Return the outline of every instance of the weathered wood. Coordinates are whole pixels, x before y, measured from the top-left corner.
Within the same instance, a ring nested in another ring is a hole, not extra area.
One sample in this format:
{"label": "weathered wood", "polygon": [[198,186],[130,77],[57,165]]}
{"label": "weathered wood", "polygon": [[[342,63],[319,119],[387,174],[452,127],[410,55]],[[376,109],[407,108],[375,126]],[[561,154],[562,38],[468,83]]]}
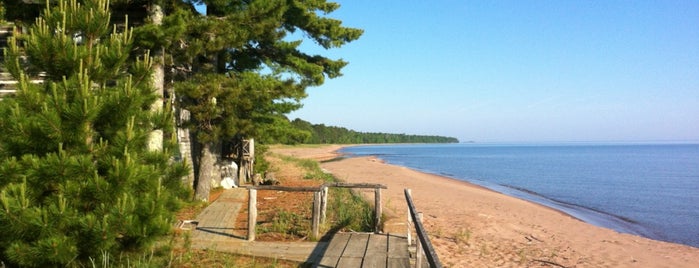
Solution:
{"label": "weathered wood", "polygon": [[315,240],[319,238],[320,215],[321,197],[321,191],[316,191],[318,192],[314,192],[313,199],[313,203],[312,224],[312,239]]}
{"label": "weathered wood", "polygon": [[375,217],[375,225],[374,232],[378,234],[382,232],[381,227],[382,221],[381,223],[382,211],[381,188],[376,188],[374,189],[375,193],[375,209],[374,213]]}
{"label": "weathered wood", "polygon": [[[424,251],[422,243],[417,243],[416,246],[416,267],[420,268],[424,265],[422,265],[424,254],[425,256]],[[423,218],[423,214],[420,212],[417,213],[417,218],[416,222],[418,222],[422,223]]]}
{"label": "weathered wood", "polygon": [[380,184],[360,183],[348,183],[338,182],[335,182],[331,183],[326,183],[322,185],[329,187],[346,188],[376,188],[387,189],[387,186]]}
{"label": "weathered wood", "polygon": [[321,190],[321,188],[319,187],[292,187],[288,186],[270,185],[261,185],[257,186],[247,186],[245,187],[249,189],[264,190],[287,191],[290,192],[317,192]]}
{"label": "weathered wood", "polygon": [[408,242],[406,238],[388,234],[387,237],[387,250],[388,248],[387,256],[386,267],[395,267],[393,268],[410,267],[410,254],[407,249],[408,249]]}
{"label": "weathered wood", "polygon": [[335,234],[331,240],[328,246],[324,255],[324,256],[328,256],[341,257],[344,252],[348,242],[351,237],[349,234]]}
{"label": "weathered wood", "polygon": [[[407,207],[407,236],[408,246],[411,246],[412,244],[412,219],[411,214],[410,207]],[[405,189],[407,195],[411,195],[411,189]]]}
{"label": "weathered wood", "polygon": [[321,191],[325,187],[348,188],[356,188],[379,189],[388,189],[385,185],[378,184],[356,183],[325,183],[319,186],[300,187],[296,187],[273,185],[245,186],[247,188],[261,190],[275,190],[280,191],[303,192],[312,192]]}
{"label": "weathered wood", "polygon": [[361,266],[363,259],[364,258],[360,257],[346,257],[342,256],[338,262],[337,266],[338,268],[342,268],[363,267]]}
{"label": "weathered wood", "polygon": [[256,200],[257,198],[257,190],[255,189],[249,189],[248,216],[248,235],[247,240],[250,241],[254,241],[255,239],[256,228],[257,214]]}
{"label": "weathered wood", "polygon": [[406,268],[410,267],[409,259],[407,258],[390,258],[390,256],[387,260],[386,268]]}
{"label": "weathered wood", "polygon": [[388,267],[405,268],[410,267],[410,258],[406,241],[404,237],[387,234],[359,233],[339,233],[334,235],[321,259],[316,267],[372,267],[381,268]]}
{"label": "weathered wood", "polygon": [[406,238],[394,235],[388,234],[387,237],[387,242],[388,258],[402,258],[407,259],[411,257],[407,249],[408,247],[408,243]]}
{"label": "weathered wood", "polygon": [[366,250],[370,234],[360,233],[354,233],[350,234],[350,238],[340,259],[337,267],[361,267],[361,265],[366,253]]}
{"label": "weathered wood", "polygon": [[338,267],[339,259],[340,261],[340,256],[323,256],[319,262],[317,266],[311,266],[314,267],[324,267],[322,268],[331,267]]}
{"label": "weathered wood", "polygon": [[327,212],[328,198],[329,190],[327,186],[323,186],[321,192],[322,197],[321,204],[321,223],[323,224],[326,222]]}
{"label": "weathered wood", "polygon": [[415,224],[416,233],[419,239],[419,243],[418,244],[424,247],[426,258],[431,268],[441,268],[442,266],[437,254],[429,239],[428,235],[426,234],[425,229],[420,220],[418,220],[418,214],[412,199],[409,189],[405,189],[404,193],[405,193],[406,200],[409,208],[411,217],[412,217]]}
{"label": "weathered wood", "polygon": [[319,263],[319,267],[337,267],[337,266],[342,255],[350,238],[349,235],[336,234],[331,240],[327,247],[325,252]]}
{"label": "weathered wood", "polygon": [[343,257],[364,257],[370,234],[362,233],[353,233],[350,238],[345,249],[345,252],[343,253]]}
{"label": "weathered wood", "polygon": [[387,263],[388,255],[388,236],[384,235],[375,234],[370,236],[367,245],[364,260],[361,267],[385,267]]}

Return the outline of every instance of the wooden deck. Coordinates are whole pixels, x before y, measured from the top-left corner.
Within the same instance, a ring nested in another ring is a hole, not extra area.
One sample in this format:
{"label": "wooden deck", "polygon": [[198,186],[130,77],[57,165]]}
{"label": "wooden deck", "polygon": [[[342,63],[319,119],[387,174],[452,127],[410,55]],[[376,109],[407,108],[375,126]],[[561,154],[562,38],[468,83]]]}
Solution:
{"label": "wooden deck", "polygon": [[245,236],[246,230],[236,230],[236,216],[247,200],[247,189],[232,189],[224,191],[220,197],[197,216],[198,225],[191,226],[192,238],[192,248],[202,249],[297,261],[315,267],[344,267],[348,268],[369,267],[410,267],[410,254],[408,250],[408,242],[406,237],[392,234],[356,233],[335,233],[329,242],[272,242],[246,241]]}
{"label": "wooden deck", "polygon": [[322,258],[316,267],[336,267],[340,268],[345,267],[349,268],[368,267],[410,267],[410,257],[407,238],[388,234],[350,233],[339,233],[334,235],[324,253]]}

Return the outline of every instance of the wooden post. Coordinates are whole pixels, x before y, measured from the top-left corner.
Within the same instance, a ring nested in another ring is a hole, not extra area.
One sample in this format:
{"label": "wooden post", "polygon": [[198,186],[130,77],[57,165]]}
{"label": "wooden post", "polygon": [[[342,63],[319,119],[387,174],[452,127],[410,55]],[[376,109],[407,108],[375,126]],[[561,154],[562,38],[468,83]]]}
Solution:
{"label": "wooden post", "polygon": [[381,192],[381,188],[375,188],[375,233],[381,233],[381,221],[382,211]]}
{"label": "wooden post", "polygon": [[[407,219],[407,236],[408,246],[411,246],[412,242],[411,235],[412,217],[410,208],[408,206]],[[406,193],[410,196],[411,196],[411,189],[405,189]]]}
{"label": "wooden post", "polygon": [[318,239],[319,237],[319,231],[320,211],[321,192],[317,191],[315,193],[314,191],[313,205],[312,226],[312,235],[313,235],[312,239]]}
{"label": "wooden post", "polygon": [[256,191],[258,190],[250,188],[252,189],[249,189],[249,205],[248,207],[249,211],[248,216],[249,214],[248,221],[248,235],[247,240],[250,241],[255,241],[257,211],[256,206],[256,200],[257,196]]}
{"label": "wooden post", "polygon": [[323,186],[321,192],[322,197],[321,204],[321,222],[323,225],[326,221],[327,214],[328,196],[329,190],[327,186]]}
{"label": "wooden post", "polygon": [[[422,259],[424,254],[422,246],[422,243],[418,242],[416,244],[417,247],[416,252],[416,267],[421,268],[422,266]],[[421,213],[420,211],[417,215],[419,221],[422,223],[423,215],[422,211]]]}

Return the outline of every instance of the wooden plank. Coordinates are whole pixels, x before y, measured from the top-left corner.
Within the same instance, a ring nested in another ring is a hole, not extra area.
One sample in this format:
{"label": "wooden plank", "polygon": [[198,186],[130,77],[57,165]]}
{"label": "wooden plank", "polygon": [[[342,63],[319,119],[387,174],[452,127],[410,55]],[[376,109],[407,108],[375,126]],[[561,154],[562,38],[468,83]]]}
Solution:
{"label": "wooden plank", "polygon": [[321,186],[315,187],[293,187],[287,186],[267,185],[262,185],[258,186],[247,186],[245,187],[249,189],[264,190],[287,191],[292,192],[317,192],[321,190]]}
{"label": "wooden plank", "polygon": [[339,256],[323,256],[323,257],[318,264],[318,266],[312,266],[314,267],[329,268],[333,267],[338,267],[338,265],[340,258]]}
{"label": "wooden plank", "polygon": [[342,257],[354,257],[363,258],[365,254],[368,242],[370,235],[368,234],[356,233],[351,235],[344,252],[343,251]]}
{"label": "wooden plank", "polygon": [[388,245],[388,236],[381,234],[372,234],[369,238],[362,267],[368,267],[366,268],[377,267],[385,267],[387,263],[387,259],[388,257],[387,253]]}
{"label": "wooden plank", "polygon": [[382,268],[387,267],[387,259],[384,252],[384,254],[382,255],[368,255],[364,257],[361,267],[364,268]]}
{"label": "wooden plank", "polygon": [[318,261],[318,266],[312,266],[315,267],[321,267],[326,268],[333,267],[337,267],[337,266],[340,261],[340,257],[338,256],[330,257],[332,256],[323,256],[319,263]]}
{"label": "wooden plank", "polygon": [[335,234],[331,240],[325,252],[318,265],[318,267],[339,267],[340,259],[344,251],[351,236],[351,234]]}
{"label": "wooden plank", "polygon": [[369,236],[369,239],[367,244],[366,251],[368,253],[375,253],[379,252],[386,253],[388,252],[388,236],[383,234],[374,234]]}
{"label": "wooden plank", "polygon": [[386,267],[389,268],[408,268],[410,267],[410,263],[409,258],[388,258]]}
{"label": "wooden plank", "polygon": [[341,257],[338,263],[337,268],[354,268],[361,267],[363,259],[362,257]]}
{"label": "wooden plank", "polygon": [[335,234],[331,240],[324,254],[324,256],[329,257],[337,257],[339,258],[343,253],[345,249],[350,238],[350,234]]}
{"label": "wooden plank", "polygon": [[388,247],[388,254],[389,258],[409,258],[410,256],[408,249],[408,242],[406,238],[394,235],[387,235],[388,244],[387,249]]}
{"label": "wooden plank", "polygon": [[374,188],[387,189],[387,186],[380,184],[359,183],[350,183],[337,182],[333,183],[326,183],[322,185],[328,187],[349,188]]}

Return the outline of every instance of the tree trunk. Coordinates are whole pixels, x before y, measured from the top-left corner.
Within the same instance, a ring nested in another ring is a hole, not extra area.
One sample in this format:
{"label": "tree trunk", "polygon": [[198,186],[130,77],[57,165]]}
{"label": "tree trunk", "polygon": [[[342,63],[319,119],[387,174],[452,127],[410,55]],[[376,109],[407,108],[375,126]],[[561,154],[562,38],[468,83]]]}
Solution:
{"label": "tree trunk", "polygon": [[[151,55],[154,59],[153,64],[153,70],[152,79],[153,87],[158,98],[151,106],[151,111],[156,112],[162,111],[164,103],[163,101],[164,95],[164,69],[163,64],[164,60],[163,55],[163,47],[152,51]],[[161,151],[163,146],[163,130],[158,129],[151,132],[148,145],[148,149],[152,151]],[[154,25],[161,25],[164,14],[162,9],[158,4],[153,4],[148,8],[149,14],[149,18]]]}
{"label": "tree trunk", "polygon": [[198,171],[197,182],[195,193],[195,200],[202,200],[208,202],[209,195],[212,183],[214,165],[216,161],[216,158],[213,152],[214,143],[205,143],[207,144],[202,144]]}

